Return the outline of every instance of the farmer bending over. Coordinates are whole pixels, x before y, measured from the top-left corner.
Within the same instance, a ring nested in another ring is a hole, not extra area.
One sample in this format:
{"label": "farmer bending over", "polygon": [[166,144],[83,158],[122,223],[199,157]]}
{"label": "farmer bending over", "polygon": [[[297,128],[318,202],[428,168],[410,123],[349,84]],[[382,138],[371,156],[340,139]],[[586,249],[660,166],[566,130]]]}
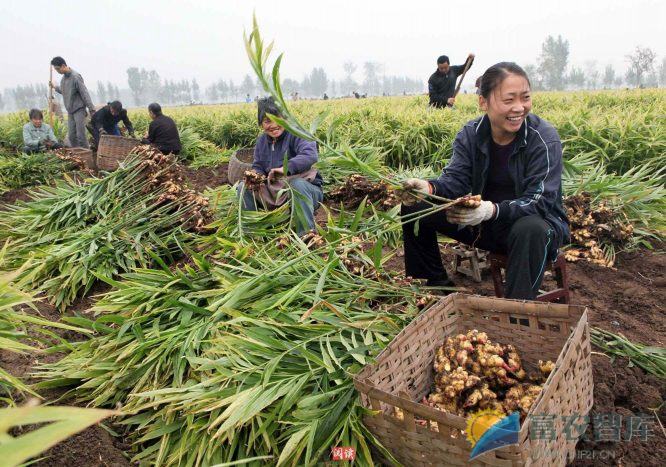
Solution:
{"label": "farmer bending over", "polygon": [[62,148],[62,144],[59,143],[50,125],[43,123],[43,113],[38,109],[31,109],[29,113],[30,122],[23,125],[23,132],[24,152],[28,154],[42,152],[48,150]]}
{"label": "farmer bending over", "polygon": [[[268,200],[270,188],[278,185],[282,179],[287,178],[287,182],[296,193],[292,201],[302,214],[303,219],[296,215],[296,230],[299,235],[315,228],[314,213],[323,199],[323,192],[321,186],[323,181],[319,173],[312,167],[318,160],[318,153],[316,143],[302,139],[285,131],[283,127],[271,121],[267,114],[282,116],[272,97],[258,100],[258,123],[264,132],[257,140],[254,155],[252,170],[258,174],[267,176],[268,189],[263,189],[256,194],[248,189],[244,189],[242,181],[239,185],[238,194],[243,194],[242,207],[247,210],[257,210],[257,198],[268,208],[273,200]],[[284,174],[283,163],[285,153],[288,159],[287,166],[288,174]]]}
{"label": "farmer bending over", "polygon": [[127,110],[122,107],[122,102],[117,101],[110,102],[95,113],[92,118],[91,125],[93,138],[96,146],[98,146],[100,134],[106,134],[120,136],[121,134],[118,124],[121,120],[130,135],[134,138],[134,129],[131,122],[128,117]]}
{"label": "farmer bending over", "polygon": [[440,108],[448,106],[453,106],[455,102],[455,98],[454,94],[456,85],[456,80],[463,72],[468,61],[470,68],[476,55],[470,53],[464,65],[451,66],[447,55],[443,55],[437,58],[437,69],[430,77],[428,81],[428,87],[430,100],[429,105],[433,107]]}
{"label": "farmer bending over", "polygon": [[[555,259],[558,249],[569,236],[568,223],[562,203],[561,177],[562,169],[562,146],[558,133],[552,125],[530,112],[532,106],[530,83],[525,71],[515,63],[501,62],[489,68],[481,77],[479,103],[484,115],[465,124],[454,140],[452,158],[437,180],[407,179],[403,187],[423,193],[426,199],[428,194],[454,199],[470,193],[481,196],[482,200],[477,208],[457,207],[421,218],[416,232],[414,222],[403,224],[406,274],[427,280],[427,285],[435,287],[453,286],[442,264],[436,234],[441,233],[463,243],[493,252],[508,254],[506,297],[517,299],[534,299],[537,295],[547,263]],[[402,215],[413,213],[431,206],[422,201],[409,207],[403,204]]]}

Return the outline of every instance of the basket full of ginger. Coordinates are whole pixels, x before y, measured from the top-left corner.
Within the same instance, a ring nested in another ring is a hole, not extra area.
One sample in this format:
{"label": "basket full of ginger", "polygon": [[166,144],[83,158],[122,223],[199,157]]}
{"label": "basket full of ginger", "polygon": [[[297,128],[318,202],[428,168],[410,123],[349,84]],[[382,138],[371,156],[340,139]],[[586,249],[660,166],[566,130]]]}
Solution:
{"label": "basket full of ginger", "polygon": [[[510,415],[520,420],[518,443],[495,449],[478,458],[482,465],[522,466],[537,463],[547,466],[564,465],[575,456],[575,446],[581,433],[572,434],[562,421],[572,416],[586,417],[592,405],[592,378],[587,310],[579,306],[491,298],[453,293],[427,309],[398,334],[376,358],[375,362],[364,367],[354,378],[354,383],[361,396],[361,404],[369,410],[364,417],[364,424],[387,450],[384,454],[391,461],[412,466],[468,464],[474,441],[469,434],[470,421],[481,414],[490,414],[501,419]],[[539,437],[534,420],[554,420],[548,437]]]}

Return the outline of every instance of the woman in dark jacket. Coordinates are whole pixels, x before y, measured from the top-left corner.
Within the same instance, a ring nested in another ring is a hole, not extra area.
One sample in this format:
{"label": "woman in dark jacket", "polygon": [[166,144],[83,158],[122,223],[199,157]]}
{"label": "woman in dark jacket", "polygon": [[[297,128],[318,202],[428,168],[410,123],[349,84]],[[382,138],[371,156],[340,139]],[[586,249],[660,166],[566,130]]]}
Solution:
{"label": "woman in dark jacket", "polygon": [[[502,62],[490,67],[481,78],[479,102],[484,115],[467,123],[457,135],[453,145],[453,155],[440,177],[434,180],[408,179],[404,188],[420,192],[426,199],[428,194],[453,199],[470,193],[481,196],[480,206],[474,208],[460,207],[434,213],[419,220],[417,230],[414,222],[406,222],[403,227],[406,273],[414,277],[427,279],[427,285],[434,287],[452,286],[442,263],[437,241],[437,232],[478,248],[508,254],[506,297],[520,299],[534,299],[538,293],[547,261],[555,259],[558,249],[569,236],[568,224],[562,202],[561,176],[562,170],[562,144],[554,126],[530,112],[532,105],[529,79],[523,69],[514,63]],[[402,213],[406,215],[428,208],[431,204],[423,201],[412,205],[403,204]]]}

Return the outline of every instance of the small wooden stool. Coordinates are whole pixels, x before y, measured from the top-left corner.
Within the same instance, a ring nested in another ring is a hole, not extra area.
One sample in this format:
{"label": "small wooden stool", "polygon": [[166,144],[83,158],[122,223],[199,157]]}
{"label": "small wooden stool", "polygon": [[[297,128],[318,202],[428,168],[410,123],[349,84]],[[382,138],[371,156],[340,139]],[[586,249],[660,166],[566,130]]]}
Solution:
{"label": "small wooden stool", "polygon": [[[568,303],[570,302],[568,278],[566,267],[566,261],[563,253],[559,252],[556,261],[550,263],[552,268],[557,285],[556,289],[549,291],[542,291],[536,298],[537,301]],[[490,264],[490,270],[492,275],[495,293],[496,297],[500,298],[504,297],[504,281],[502,275],[502,269],[506,269],[507,260],[507,256],[499,253],[490,253],[488,257]]]}
{"label": "small wooden stool", "polygon": [[[470,277],[477,282],[481,282],[482,278],[481,277],[482,271],[488,268],[487,256],[488,252],[467,246],[463,244],[459,244],[451,248],[454,254],[454,258],[452,266],[454,272],[461,273]],[[469,265],[464,265],[465,261],[469,263]]]}

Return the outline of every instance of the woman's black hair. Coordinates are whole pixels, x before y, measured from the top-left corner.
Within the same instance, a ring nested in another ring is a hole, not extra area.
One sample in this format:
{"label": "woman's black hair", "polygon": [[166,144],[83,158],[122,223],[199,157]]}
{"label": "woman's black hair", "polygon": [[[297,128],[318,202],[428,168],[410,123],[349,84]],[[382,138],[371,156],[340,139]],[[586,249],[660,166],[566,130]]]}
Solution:
{"label": "woman's black hair", "polygon": [[261,126],[262,123],[267,114],[270,114],[282,117],[282,113],[277,106],[272,96],[270,96],[258,100],[258,124]]}
{"label": "woman's black hair", "polygon": [[31,120],[34,118],[38,118],[42,120],[43,120],[43,114],[41,110],[34,108],[29,111],[29,119]]}
{"label": "woman's black hair", "polygon": [[488,99],[493,90],[504,81],[504,80],[509,74],[513,74],[524,77],[530,86],[530,82],[526,72],[520,66],[513,62],[500,62],[493,65],[484,72],[480,79],[479,94],[486,99]]}
{"label": "woman's black hair", "polygon": [[114,101],[108,103],[109,107],[119,112],[123,109],[122,104],[120,101],[116,100]]}

